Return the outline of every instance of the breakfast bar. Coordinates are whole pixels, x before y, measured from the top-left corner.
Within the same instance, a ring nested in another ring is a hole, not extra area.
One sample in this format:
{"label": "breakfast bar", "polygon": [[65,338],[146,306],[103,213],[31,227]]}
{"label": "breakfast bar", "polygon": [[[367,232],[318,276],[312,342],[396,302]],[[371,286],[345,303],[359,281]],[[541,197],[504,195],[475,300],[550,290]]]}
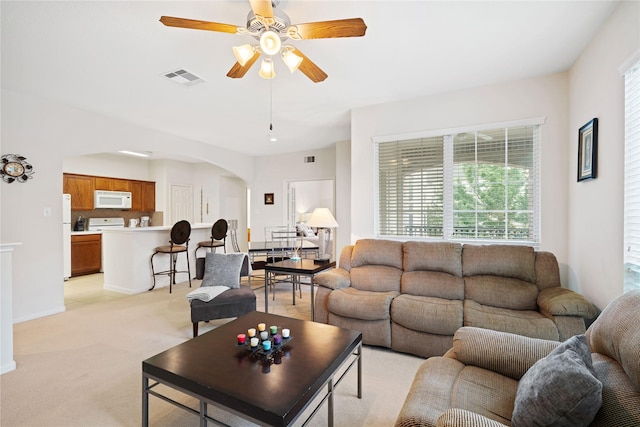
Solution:
{"label": "breakfast bar", "polygon": [[[153,281],[150,260],[156,246],[169,245],[171,226],[154,226],[150,227],[134,227],[107,229],[102,231],[102,240],[104,283],[105,289],[122,293],[131,294],[146,292],[153,286]],[[195,277],[196,269],[195,268],[196,262],[194,254],[198,242],[210,239],[212,224],[200,223],[191,225],[190,245],[188,251],[192,278]],[[165,270],[169,265],[169,256],[156,256],[154,260],[157,270]],[[169,276],[156,276],[156,288],[161,288],[169,285]],[[186,270],[186,255],[180,254],[177,258],[177,270]],[[188,281],[187,274],[177,274],[177,283]]]}

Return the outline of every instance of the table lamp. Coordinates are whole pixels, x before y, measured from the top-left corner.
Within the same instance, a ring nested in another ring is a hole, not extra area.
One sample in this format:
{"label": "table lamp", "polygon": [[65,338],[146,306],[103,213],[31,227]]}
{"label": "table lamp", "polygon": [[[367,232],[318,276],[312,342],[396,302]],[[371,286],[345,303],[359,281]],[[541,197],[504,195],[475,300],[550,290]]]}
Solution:
{"label": "table lamp", "polygon": [[327,262],[330,260],[330,256],[327,252],[330,236],[330,229],[335,228],[339,226],[331,212],[328,208],[316,208],[307,222],[308,227],[318,227],[319,247],[319,254],[318,261],[323,262]]}

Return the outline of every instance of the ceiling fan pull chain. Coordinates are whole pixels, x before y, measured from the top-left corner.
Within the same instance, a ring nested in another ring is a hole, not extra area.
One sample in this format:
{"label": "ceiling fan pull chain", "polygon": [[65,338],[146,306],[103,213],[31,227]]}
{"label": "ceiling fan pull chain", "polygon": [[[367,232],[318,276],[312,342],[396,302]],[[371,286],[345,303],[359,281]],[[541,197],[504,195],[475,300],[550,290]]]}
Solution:
{"label": "ceiling fan pull chain", "polygon": [[270,124],[269,128],[271,132],[273,129],[273,98],[272,94],[273,88],[273,82],[272,80],[268,83],[270,83]]}

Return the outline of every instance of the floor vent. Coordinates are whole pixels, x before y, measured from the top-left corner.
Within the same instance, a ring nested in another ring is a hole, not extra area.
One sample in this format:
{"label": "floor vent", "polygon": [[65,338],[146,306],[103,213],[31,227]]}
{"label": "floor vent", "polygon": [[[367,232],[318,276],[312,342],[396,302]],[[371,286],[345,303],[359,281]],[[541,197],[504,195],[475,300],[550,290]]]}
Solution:
{"label": "floor vent", "polygon": [[304,158],[304,163],[315,163],[315,156],[307,156],[305,157]]}
{"label": "floor vent", "polygon": [[162,74],[171,81],[180,85],[188,87],[196,85],[205,82],[205,80],[188,71],[184,69],[178,69],[173,71]]}

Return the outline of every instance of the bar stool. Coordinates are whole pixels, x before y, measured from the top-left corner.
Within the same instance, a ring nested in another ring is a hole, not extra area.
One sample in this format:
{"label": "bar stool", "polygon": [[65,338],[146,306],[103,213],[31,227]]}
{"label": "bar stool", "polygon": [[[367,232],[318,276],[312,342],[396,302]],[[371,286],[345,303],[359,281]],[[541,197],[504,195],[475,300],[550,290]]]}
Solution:
{"label": "bar stool", "polygon": [[[172,293],[172,285],[175,284],[175,277],[176,273],[188,273],[189,281],[189,287],[191,287],[191,281],[190,266],[188,252],[188,244],[191,231],[191,227],[189,222],[185,220],[181,220],[173,225],[171,231],[169,245],[155,247],[154,253],[151,257],[151,265],[154,284],[149,290],[155,289],[157,275],[168,275],[170,279],[170,293]],[[156,273],[154,269],[153,258],[160,253],[170,255],[170,260],[169,269]],[[185,251],[187,259],[187,271],[176,271],[177,254]]]}
{"label": "bar stool", "polygon": [[217,247],[223,247],[226,254],[226,240],[228,228],[228,222],[224,219],[218,219],[213,225],[211,229],[211,239],[206,241],[199,242],[197,247],[194,253],[197,260],[197,253],[198,249],[203,248],[209,248],[210,252],[215,252]]}

